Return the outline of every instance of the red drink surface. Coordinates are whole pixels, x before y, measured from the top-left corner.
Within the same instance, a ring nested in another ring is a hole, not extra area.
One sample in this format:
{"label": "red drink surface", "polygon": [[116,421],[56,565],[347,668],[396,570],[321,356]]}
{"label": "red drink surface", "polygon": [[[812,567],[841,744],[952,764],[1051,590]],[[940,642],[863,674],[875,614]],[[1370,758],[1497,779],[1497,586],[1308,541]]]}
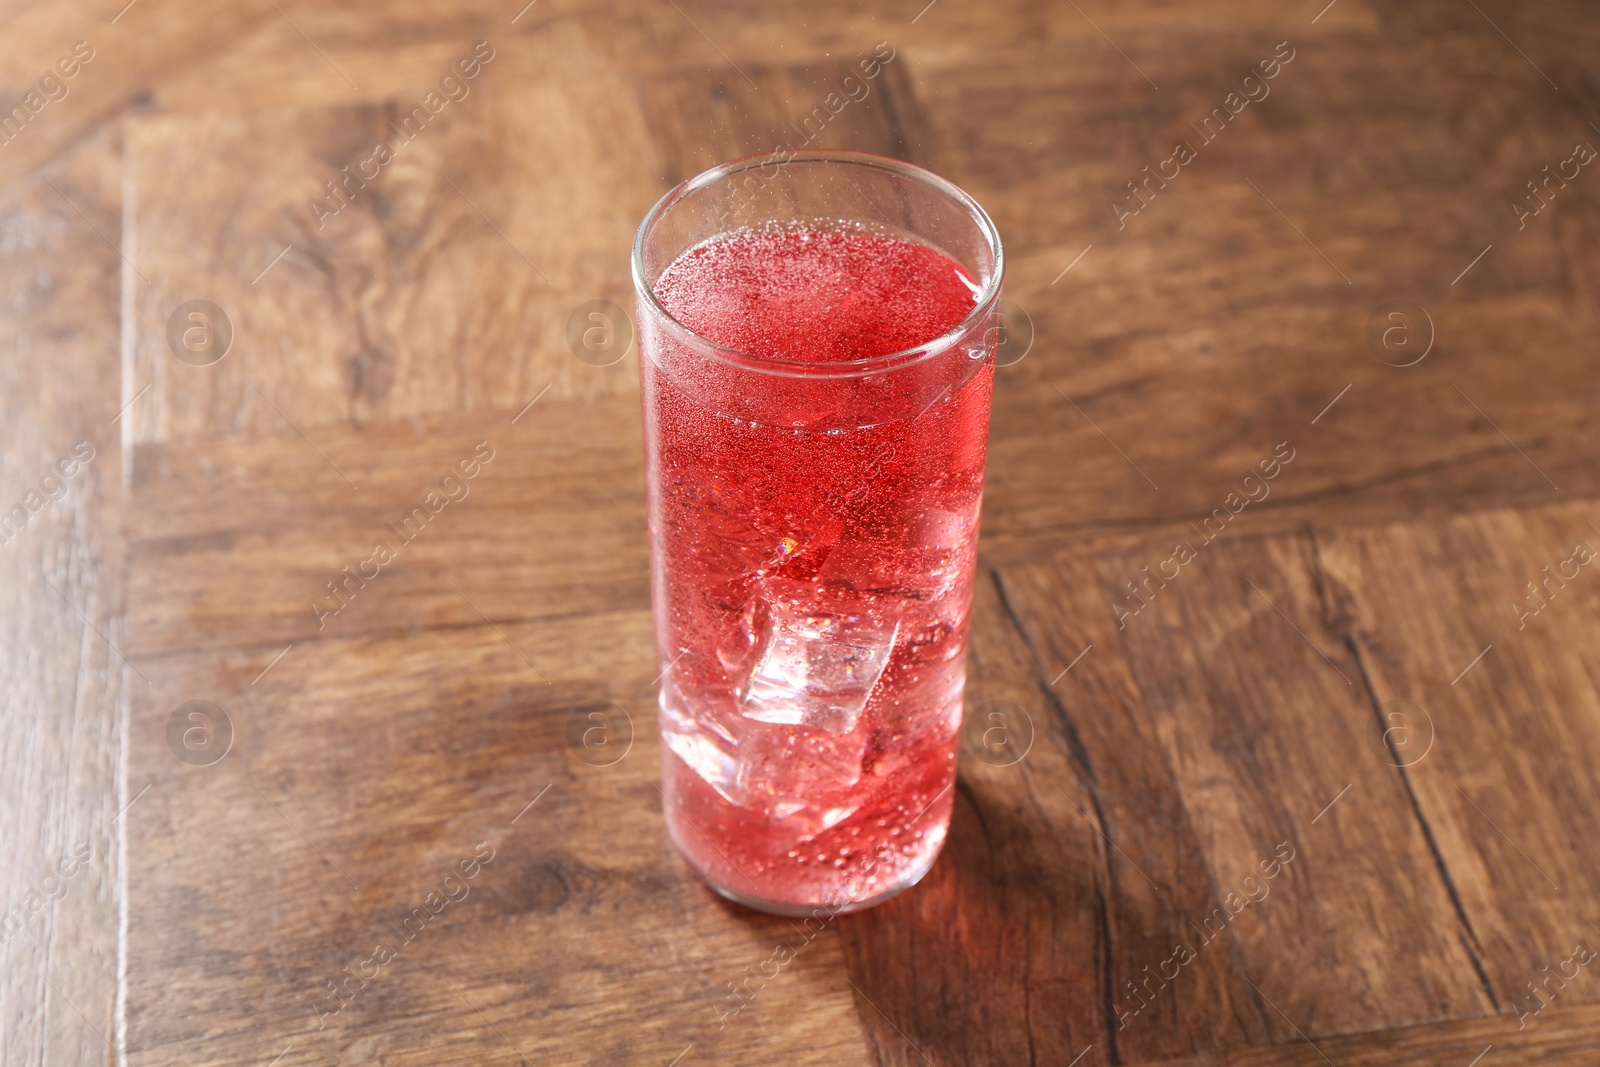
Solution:
{"label": "red drink surface", "polygon": [[941,252],[921,244],[868,232],[786,228],[721,237],[689,249],[663,272],[653,287],[658,299],[677,321],[719,345],[761,357],[818,362],[836,362],[890,354],[931,341],[954,327],[973,310],[977,286],[961,266]]}
{"label": "red drink surface", "polygon": [[[688,373],[665,331],[642,328],[656,627],[660,660],[665,811],[676,845],[715,885],[760,905],[848,910],[912,883],[930,866],[944,840],[950,812],[993,368],[983,349],[950,351],[864,386],[857,378],[799,382],[700,356]],[[889,355],[950,332],[973,311],[979,287],[955,260],[927,246],[872,231],[787,228],[725,234],[686,251],[655,281],[656,298],[680,322],[717,344],[767,359],[827,363]],[[818,420],[819,403],[837,394],[854,421]]]}

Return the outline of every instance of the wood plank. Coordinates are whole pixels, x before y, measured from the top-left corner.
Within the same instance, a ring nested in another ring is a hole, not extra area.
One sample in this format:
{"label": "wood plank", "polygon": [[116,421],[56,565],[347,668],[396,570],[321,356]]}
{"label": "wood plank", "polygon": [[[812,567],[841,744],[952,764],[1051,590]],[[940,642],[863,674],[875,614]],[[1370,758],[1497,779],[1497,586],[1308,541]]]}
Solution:
{"label": "wood plank", "polygon": [[[4,101],[7,111],[22,103],[29,118],[0,144],[0,186],[8,187],[69,152],[75,143],[100,131],[110,132],[120,115],[156,82],[199,57],[226,54],[229,45],[275,15],[270,8],[246,8],[226,2],[177,3],[170,0],[142,0],[132,11],[104,10],[98,5],[45,3],[28,0],[8,10],[7,32],[0,44],[0,68],[7,72]],[[80,41],[79,57],[89,57],[86,63],[58,65],[63,59],[71,60]],[[58,84],[40,86],[41,80],[53,73]],[[26,98],[29,90],[37,93],[31,106]],[[72,77],[61,77],[64,71],[76,69]]]}
{"label": "wood plank", "polygon": [[[166,655],[149,662],[153,688],[134,699],[129,780],[151,782],[149,794],[129,815],[130,895],[128,1046],[130,1063],[320,1063],[332,1058],[378,1057],[393,1063],[564,1061],[586,1057],[666,1063],[692,1045],[702,1059],[868,1063],[834,927],[809,936],[788,920],[755,915],[719,900],[675,856],[659,816],[649,614],[633,610],[530,625],[438,627],[400,639],[340,638],[307,642],[258,680],[258,657],[241,650]],[[232,747],[207,767],[182,764],[168,745],[172,709],[193,698],[217,702],[233,724]],[[617,752],[583,744],[592,712],[608,716],[620,746],[631,716],[633,745]],[[473,878],[444,882],[445,873],[490,850]],[[729,983],[744,984],[752,972],[745,1008],[728,1016]],[[327,998],[325,982],[344,982],[346,964],[354,969],[343,1002]],[[773,974],[777,945],[795,945],[798,957]],[[415,906],[437,911],[435,916],[403,925]],[[369,963],[379,943],[395,954]]]}
{"label": "wood plank", "polygon": [[[1087,528],[1207,512],[1266,443],[1330,438],[1264,512],[1291,500],[1365,520],[1399,516],[1414,507],[1441,509],[1595,493],[1594,470],[1568,442],[1589,442],[1594,385],[1582,358],[1593,313],[1580,246],[1595,237],[1595,188],[1573,188],[1550,226],[1518,234],[1505,200],[1553,149],[1585,130],[1582,104],[1542,99],[1549,90],[1530,69],[1441,69],[1412,24],[1395,33],[1348,21],[1362,9],[1345,7],[1333,37],[1291,34],[1298,53],[1256,103],[1120,231],[1109,209],[1113,194],[1195,132],[1190,128],[1279,37],[1200,37],[1148,104],[1106,103],[1115,69],[1069,61],[1063,49],[1045,44],[1024,54],[1027,81],[952,56],[932,69],[911,67],[938,136],[928,160],[967,187],[995,214],[1011,253],[1007,295],[1028,311],[1037,336],[1028,357],[998,376],[990,487],[1007,490],[985,522],[998,541],[1050,531],[1063,546]],[[1366,346],[1367,321],[1381,302],[1402,297],[1419,301],[1435,319],[1437,350],[1414,368],[1384,366]],[[1495,104],[1465,111],[1449,102],[1473,95],[1472,79],[1493,83]],[[1562,489],[1557,493],[1494,429],[1499,425]],[[1032,135],[1038,126],[1074,131],[1071,145]],[[1456,286],[1449,285],[1491,241],[1495,250]],[[1312,238],[1314,249],[1273,209],[1273,203]],[[1309,424],[1349,386],[1351,390],[1316,426]]]}
{"label": "wood plank", "polygon": [[[1017,613],[1040,650],[1039,673],[1059,669],[1085,646],[1084,620],[1098,620],[1091,656],[1126,661],[1136,695],[1127,716],[1156,738],[1181,812],[1206,860],[1197,901],[1185,900],[1175,942],[1209,962],[1203,948],[1219,941],[1231,995],[1253,1041],[1282,1040],[1288,1030],[1269,999],[1312,1035],[1372,1029],[1487,1010],[1455,931],[1436,919],[1448,902],[1420,831],[1370,812],[1329,834],[1320,813],[1354,777],[1376,795],[1401,804],[1405,794],[1363,743],[1371,710],[1362,691],[1344,681],[1293,626],[1338,658],[1339,642],[1320,625],[1315,573],[1300,538],[1217,542],[1180,572],[1181,576],[1120,628],[1108,605],[1131,599],[1124,585],[1155,557],[1113,557],[1076,566],[1009,568],[1002,573]],[[1173,955],[1168,951],[1119,967],[1112,984],[1140,1025],[1158,1029],[1165,1020],[1145,1013],[1123,983]],[[1289,938],[1323,963],[1309,983],[1277,948]],[[1076,670],[1063,678],[1064,701],[1097,710],[1102,704]],[[1260,875],[1284,844],[1302,863],[1277,885]],[[1098,724],[1108,763],[1120,757],[1129,729],[1119,722]],[[1243,912],[1225,940],[1206,919],[1219,904]],[[1393,964],[1409,957],[1431,961],[1425,975],[1400,977]],[[1361,901],[1368,896],[1387,900],[1387,915],[1375,917]],[[1129,812],[1144,810],[1141,791],[1129,790]],[[1174,980],[1173,998],[1193,995]],[[1224,1032],[1216,1047],[1240,1043]],[[1286,624],[1268,600],[1298,623]],[[1150,991],[1159,1008],[1163,982]]]}
{"label": "wood plank", "polygon": [[[437,412],[520,407],[548,387],[553,398],[637,393],[635,356],[603,368],[579,360],[564,342],[568,317],[584,301],[603,299],[631,307],[628,255],[634,228],[660,192],[648,168],[607,166],[614,141],[648,144],[639,109],[606,88],[615,77],[575,24],[562,23],[515,49],[487,47],[475,79],[454,82],[467,94],[455,104],[436,94],[437,115],[417,120],[409,108],[428,98],[423,89],[386,103],[257,114],[153,117],[128,124],[129,170],[136,199],[131,229],[140,271],[150,282],[134,301],[130,383],[153,384],[150,402],[140,405],[130,431],[137,442],[272,429],[290,422],[305,432],[340,422],[362,423]],[[180,304],[202,298],[222,307],[233,329],[233,348],[212,366],[190,366],[173,358],[168,324]],[[344,181],[347,164],[379,175],[336,201],[324,184]],[[379,167],[373,146],[389,145],[394,161]],[[179,187],[167,179],[175,166],[193,178]],[[556,224],[568,214],[584,219],[581,228]],[[452,58],[476,63],[471,43]]]}
{"label": "wood plank", "polygon": [[907,69],[893,43],[872,41],[838,57],[818,57],[809,63],[752,64],[740,73],[671,69],[642,78],[638,93],[649,118],[649,127],[664,159],[663,185],[666,189],[724,161],[760,152],[838,147],[916,161],[924,139],[923,124]]}
{"label": "wood plank", "polygon": [[116,381],[119,260],[95,228],[115,234],[120,194],[115,139],[103,133],[88,140],[33,180],[8,188],[0,202],[0,287],[9,295],[0,307],[0,612],[0,846],[0,1055],[4,1063],[113,1063],[120,869],[118,811],[128,800],[120,786],[121,708],[125,684],[140,684],[111,643],[125,644],[121,619],[121,555],[117,535],[122,503]]}
{"label": "wood plank", "polygon": [[1322,554],[1347,600],[1351,631],[1377,702],[1407,701],[1417,730],[1431,723],[1435,748],[1404,771],[1420,817],[1427,822],[1473,931],[1503,1012],[1532,1011],[1551,998],[1559,1004],[1600,1002],[1600,982],[1545,980],[1570,957],[1577,942],[1600,944],[1592,906],[1600,886],[1600,869],[1591,846],[1600,787],[1594,768],[1600,749],[1600,709],[1593,687],[1598,668],[1591,639],[1600,632],[1600,590],[1574,558],[1574,549],[1600,550],[1600,508],[1590,501],[1550,509],[1476,513],[1436,524],[1341,531],[1326,538]]}
{"label": "wood plank", "polygon": [[443,416],[317,431],[315,446],[286,427],[273,437],[237,437],[139,447],[132,477],[138,505],[129,515],[129,651],[135,658],[177,649],[255,647],[271,656],[288,644],[326,636],[414,633],[424,629],[648,607],[647,549],[637,401],[592,405],[546,397],[519,417],[517,411]]}
{"label": "wood plank", "polygon": [[1314,1044],[1304,1041],[1180,1061],[1167,1061],[1164,1067],[1312,1067],[1333,1062],[1345,1067],[1387,1067],[1398,1062],[1419,1067],[1459,1067],[1477,1062],[1506,1064],[1515,1067],[1583,1065],[1592,1062],[1595,1029],[1600,1025],[1600,1011],[1590,1005],[1549,1011],[1538,1024],[1519,1031],[1502,1018],[1465,1020],[1357,1035],[1318,1039]]}

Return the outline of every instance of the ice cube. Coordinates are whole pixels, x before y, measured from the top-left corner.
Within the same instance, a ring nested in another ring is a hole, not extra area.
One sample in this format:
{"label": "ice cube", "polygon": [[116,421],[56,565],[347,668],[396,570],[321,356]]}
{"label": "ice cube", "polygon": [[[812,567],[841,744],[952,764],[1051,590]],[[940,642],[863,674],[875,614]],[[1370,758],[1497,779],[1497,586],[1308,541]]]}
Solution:
{"label": "ice cube", "polygon": [[889,661],[906,602],[900,598],[859,592],[840,583],[772,578],[762,582],[758,615],[763,623],[755,664],[738,693],[738,711],[747,718],[771,724],[802,725],[844,735],[854,730],[871,693]]}
{"label": "ice cube", "polygon": [[711,685],[693,685],[693,679],[681,660],[670,665],[664,673],[659,695],[661,739],[686,765],[731,803],[742,804],[743,800],[738,784],[738,748],[744,719],[736,713],[731,698]]}
{"label": "ice cube", "polygon": [[738,762],[733,752],[721,739],[706,731],[692,729],[680,730],[667,727],[662,730],[662,740],[683,762],[729,802],[743,805],[744,798],[737,784]]}
{"label": "ice cube", "polygon": [[828,794],[851,787],[860,781],[866,742],[865,732],[840,735],[803,726],[753,726],[739,747],[738,785],[751,800],[757,797],[805,802],[817,800]]}
{"label": "ice cube", "polygon": [[835,547],[818,574],[826,581],[842,582],[858,590],[888,593],[925,601],[940,600],[953,590],[970,558],[970,547],[976,524],[976,508],[970,508],[963,514],[929,506],[892,522],[883,523]]}
{"label": "ice cube", "polygon": [[847,817],[860,804],[854,788],[860,782],[867,741],[865,731],[841,735],[801,725],[775,726],[753,724],[738,748],[737,784],[744,806],[764,810],[774,819],[789,823],[788,827],[798,838],[816,834]]}

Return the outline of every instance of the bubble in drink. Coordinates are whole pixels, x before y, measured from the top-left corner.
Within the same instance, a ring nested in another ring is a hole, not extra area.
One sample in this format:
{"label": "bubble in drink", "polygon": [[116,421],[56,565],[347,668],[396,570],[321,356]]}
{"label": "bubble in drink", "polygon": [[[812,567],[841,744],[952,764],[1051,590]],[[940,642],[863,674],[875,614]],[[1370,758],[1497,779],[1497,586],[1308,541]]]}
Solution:
{"label": "bubble in drink", "polygon": [[[675,844],[724,894],[773,911],[853,910],[914,882],[932,863],[944,841],[951,805],[993,370],[992,350],[979,348],[958,358],[935,354],[911,370],[836,376],[784,375],[784,365],[846,364],[897,354],[941,338],[973,314],[980,287],[962,265],[939,250],[887,232],[842,223],[835,226],[788,224],[724,233],[685,250],[658,275],[652,290],[675,324],[640,320],[657,641],[664,673],[660,685],[665,811]],[[680,327],[742,356],[696,351]],[[751,356],[780,369],[755,373],[738,362]]]}

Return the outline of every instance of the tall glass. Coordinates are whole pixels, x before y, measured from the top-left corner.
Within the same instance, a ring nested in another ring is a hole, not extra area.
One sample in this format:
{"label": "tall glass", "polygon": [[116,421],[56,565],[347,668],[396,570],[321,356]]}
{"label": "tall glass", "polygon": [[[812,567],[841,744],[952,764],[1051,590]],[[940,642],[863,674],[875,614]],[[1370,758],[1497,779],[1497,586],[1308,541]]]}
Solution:
{"label": "tall glass", "polygon": [[[915,884],[936,860],[950,823],[1004,258],[996,229],[977,202],[947,181],[904,162],[858,153],[807,150],[748,157],[705,172],[666,194],[641,224],[632,255],[639,327],[666,825],[680,853],[717,892],[753,908],[793,915],[860,910]],[[973,308],[954,327],[911,348],[845,362],[815,359],[802,343],[774,359],[722,347],[670,315],[655,284],[680,255],[710,240],[775,226],[877,234],[933,248],[961,266]]]}

